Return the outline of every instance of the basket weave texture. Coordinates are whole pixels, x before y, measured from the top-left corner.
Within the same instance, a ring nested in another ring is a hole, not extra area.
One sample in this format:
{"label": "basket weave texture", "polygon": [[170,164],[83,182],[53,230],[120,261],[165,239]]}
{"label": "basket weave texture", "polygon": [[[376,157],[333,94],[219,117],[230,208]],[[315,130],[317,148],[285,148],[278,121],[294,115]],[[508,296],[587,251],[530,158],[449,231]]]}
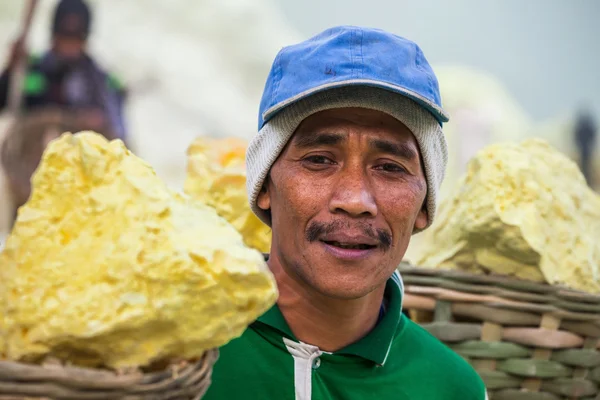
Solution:
{"label": "basket weave texture", "polygon": [[485,382],[490,400],[558,400],[567,399],[600,400],[600,296],[575,291],[562,287],[536,283],[499,276],[477,275],[464,272],[421,268],[403,264],[399,269],[405,285],[404,308],[414,320],[468,361],[476,370]]}
{"label": "basket weave texture", "polygon": [[218,350],[214,349],[204,353],[201,359],[195,363],[187,362],[171,365],[157,372],[143,373],[138,371],[127,373],[118,373],[113,371],[73,367],[58,365],[33,365],[16,362],[0,361],[0,400],[50,399],[59,400],[84,400],[91,399],[134,400],[197,400],[202,398],[211,384],[212,369],[218,357]]}

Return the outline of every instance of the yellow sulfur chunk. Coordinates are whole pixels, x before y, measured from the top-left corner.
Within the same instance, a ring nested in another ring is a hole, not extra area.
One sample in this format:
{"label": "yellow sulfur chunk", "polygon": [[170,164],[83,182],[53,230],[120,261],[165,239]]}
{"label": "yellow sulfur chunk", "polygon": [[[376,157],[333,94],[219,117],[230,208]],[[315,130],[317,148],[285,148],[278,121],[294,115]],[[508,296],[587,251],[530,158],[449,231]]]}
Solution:
{"label": "yellow sulfur chunk", "polygon": [[[478,153],[469,163],[467,173],[455,190],[441,205],[438,218],[430,230],[424,233],[423,244],[418,261],[420,265],[435,267],[467,269],[471,271],[500,273],[534,281],[544,281],[551,284],[562,284],[572,288],[593,293],[600,293],[600,201],[600,197],[589,188],[575,163],[541,139],[530,139],[518,144],[507,143],[491,145]],[[464,263],[470,259],[473,264]]]}
{"label": "yellow sulfur chunk", "polygon": [[212,209],[185,196],[170,192],[151,167],[128,151],[120,140],[109,142],[97,133],[86,132],[73,135],[65,134],[49,145],[34,176],[32,198],[20,209],[17,222],[0,257],[0,342],[4,343],[4,354],[8,359],[37,361],[44,356],[55,356],[78,365],[120,368],[145,365],[174,358],[194,359],[208,349],[221,346],[241,334],[249,324],[274,304],[277,294],[275,282],[260,253],[245,246],[239,233]]}
{"label": "yellow sulfur chunk", "polygon": [[265,253],[269,252],[271,241],[271,229],[257,218],[251,210],[247,200],[246,186],[245,154],[247,143],[241,139],[234,138],[216,139],[202,137],[196,139],[188,149],[188,159],[187,174],[184,186],[185,193],[216,209],[217,213],[231,223],[241,234],[246,245]]}

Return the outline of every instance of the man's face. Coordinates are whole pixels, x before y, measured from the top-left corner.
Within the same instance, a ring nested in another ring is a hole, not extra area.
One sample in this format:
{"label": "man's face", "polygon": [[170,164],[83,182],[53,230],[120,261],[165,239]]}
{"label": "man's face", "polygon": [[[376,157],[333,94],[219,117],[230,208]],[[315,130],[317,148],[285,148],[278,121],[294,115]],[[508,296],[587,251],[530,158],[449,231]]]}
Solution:
{"label": "man's face", "polygon": [[52,43],[52,47],[54,54],[62,60],[69,61],[77,61],[83,56],[86,42],[83,39],[71,36],[57,34],[53,36]]}
{"label": "man's face", "polygon": [[417,142],[411,132],[401,123],[389,115],[376,111],[358,108],[346,108],[329,110],[317,113],[304,120],[272,168],[263,190],[257,199],[260,209],[271,210],[273,239],[271,252],[277,255],[288,275],[326,296],[345,299],[360,298],[383,285],[400,263],[414,228],[423,229],[427,223],[427,216],[423,206],[427,190]]}
{"label": "man's face", "polygon": [[[67,61],[75,61],[81,58],[85,50],[86,41],[82,32],[84,31],[84,21],[78,14],[68,14],[61,20],[59,29],[61,33],[57,33],[53,36],[52,41],[53,52],[60,58]],[[69,32],[71,34],[66,34],[65,32]]]}

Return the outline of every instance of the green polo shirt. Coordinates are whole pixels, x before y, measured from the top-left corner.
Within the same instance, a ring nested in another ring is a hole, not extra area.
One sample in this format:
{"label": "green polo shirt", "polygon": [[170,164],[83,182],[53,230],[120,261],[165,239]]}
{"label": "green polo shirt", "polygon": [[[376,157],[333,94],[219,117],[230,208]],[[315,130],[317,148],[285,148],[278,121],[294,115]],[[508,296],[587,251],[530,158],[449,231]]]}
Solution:
{"label": "green polo shirt", "polygon": [[214,367],[212,384],[203,400],[241,399],[282,400],[343,400],[378,399],[418,400],[484,400],[486,396],[483,382],[467,362],[419,326],[407,318],[401,311],[403,287],[400,277],[395,274],[387,283],[385,295],[388,303],[386,312],[372,331],[362,339],[335,353],[327,353],[314,346],[300,342],[295,338],[278,307],[274,306],[249,327],[242,335],[221,348],[219,359]]}

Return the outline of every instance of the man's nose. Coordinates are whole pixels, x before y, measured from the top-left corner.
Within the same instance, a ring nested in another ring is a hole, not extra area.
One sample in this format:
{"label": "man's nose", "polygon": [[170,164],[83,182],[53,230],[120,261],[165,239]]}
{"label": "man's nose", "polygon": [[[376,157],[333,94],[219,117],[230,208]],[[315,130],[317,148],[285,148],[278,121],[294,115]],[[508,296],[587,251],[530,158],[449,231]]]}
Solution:
{"label": "man's nose", "polygon": [[334,189],[330,202],[330,211],[333,213],[344,213],[354,217],[373,217],[377,215],[377,206],[370,183],[363,168],[358,165],[353,167],[345,167],[341,172]]}

